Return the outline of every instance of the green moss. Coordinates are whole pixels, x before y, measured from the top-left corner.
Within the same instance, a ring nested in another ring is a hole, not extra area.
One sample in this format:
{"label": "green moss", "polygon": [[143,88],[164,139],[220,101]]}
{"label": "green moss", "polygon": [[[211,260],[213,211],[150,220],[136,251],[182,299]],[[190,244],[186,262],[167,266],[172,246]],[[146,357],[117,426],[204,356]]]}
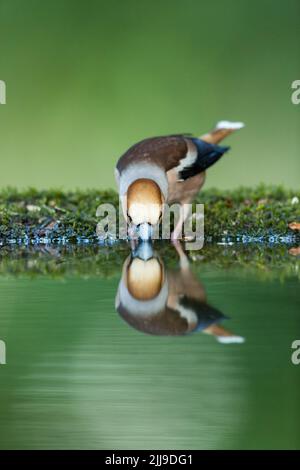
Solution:
{"label": "green moss", "polygon": [[[11,188],[7,188],[0,193],[0,239],[3,244],[17,239],[21,242],[27,237],[31,239],[46,236],[53,241],[66,236],[69,242],[76,242],[77,237],[86,237],[96,241],[95,234],[95,228],[97,223],[96,210],[101,203],[113,203],[117,208],[118,196],[116,192],[112,190],[103,191],[99,190],[64,192],[60,190],[50,190],[40,191],[33,189],[21,192]],[[300,221],[300,204],[296,198],[300,199],[300,192],[286,190],[280,187],[267,187],[262,185],[254,189],[248,188],[242,188],[231,191],[222,191],[214,189],[205,190],[198,195],[197,202],[205,203],[205,235],[207,240],[218,240],[225,236],[230,237],[267,237],[273,234],[284,236],[294,234],[288,227],[289,222]]]}
{"label": "green moss", "polygon": [[300,221],[300,192],[285,190],[280,187],[268,187],[261,185],[255,189],[247,188],[241,188],[231,191],[222,191],[213,189],[204,191],[198,195],[197,202],[205,203],[205,234],[213,236],[220,235],[227,235],[235,237],[241,235],[262,237],[273,234],[284,235],[292,234],[292,230],[287,226],[292,222],[296,220]]}
{"label": "green moss", "polygon": [[39,191],[32,189],[22,192],[9,188],[0,192],[0,239],[5,240],[22,238],[27,237],[31,238],[47,236],[52,239],[60,238],[64,236],[70,238],[70,242],[75,241],[77,236],[88,237],[95,237],[95,230],[97,222],[96,213],[96,209],[100,204],[109,202],[117,205],[118,199],[117,194],[113,191],[100,191],[92,190],[86,191],[64,192],[57,190]]}

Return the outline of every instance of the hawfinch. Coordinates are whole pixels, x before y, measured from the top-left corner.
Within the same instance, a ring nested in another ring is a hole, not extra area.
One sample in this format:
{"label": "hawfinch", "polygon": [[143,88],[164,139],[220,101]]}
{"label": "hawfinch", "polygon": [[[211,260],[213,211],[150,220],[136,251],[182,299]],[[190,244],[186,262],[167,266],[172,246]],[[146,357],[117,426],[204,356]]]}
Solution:
{"label": "hawfinch", "polygon": [[184,335],[195,332],[201,332],[214,336],[219,343],[244,343],[244,338],[236,335],[224,328],[220,323],[227,318],[220,311],[208,304],[204,287],[191,270],[188,259],[178,241],[174,245],[179,257],[179,267],[171,269],[166,268],[161,258],[149,248],[149,244],[139,244],[136,252],[132,253],[124,262],[122,272],[115,303],[116,308],[121,317],[132,327],[144,333],[155,335],[169,335],[173,336]]}
{"label": "hawfinch", "polygon": [[198,138],[186,134],[182,134],[148,138],[134,145],[121,156],[117,163],[115,173],[124,216],[130,228],[131,233],[136,232],[141,239],[145,240],[150,239],[153,233],[153,229],[161,220],[165,204],[179,203],[181,208],[179,218],[171,237],[175,239],[181,238],[183,224],[188,215],[187,204],[191,203],[205,182],[205,173],[208,168],[220,159],[223,154],[229,150],[228,146],[219,146],[218,143],[234,131],[245,126],[240,122],[220,121],[213,130]]}

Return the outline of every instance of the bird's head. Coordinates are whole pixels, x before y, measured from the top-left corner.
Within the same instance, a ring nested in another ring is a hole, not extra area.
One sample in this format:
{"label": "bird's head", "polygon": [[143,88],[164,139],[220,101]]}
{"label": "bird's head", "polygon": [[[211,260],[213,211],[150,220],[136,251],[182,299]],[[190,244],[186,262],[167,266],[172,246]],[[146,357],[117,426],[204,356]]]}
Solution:
{"label": "bird's head", "polygon": [[116,308],[121,317],[131,326],[135,329],[146,334],[175,336],[189,333],[195,328],[196,324],[190,325],[188,316],[182,315],[180,311],[169,305],[170,301],[170,296],[174,295],[172,288],[168,281],[168,275],[163,262],[157,255],[153,254],[153,256],[147,259],[142,259],[136,256],[130,256],[125,260],[122,271],[122,275],[117,292],[115,303]]}
{"label": "bird's head", "polygon": [[160,221],[162,217],[164,199],[160,187],[151,179],[142,178],[134,181],[129,187],[127,191],[127,219],[129,224],[135,228],[139,237],[143,240],[150,240],[153,234],[153,229]]}
{"label": "bird's head", "polygon": [[156,297],[160,293],[163,283],[164,277],[164,273],[162,265],[157,258],[154,257],[149,260],[145,261],[138,258],[133,259],[129,265],[127,271],[127,287],[131,295],[136,299],[142,301],[150,300]]}
{"label": "bird's head", "polygon": [[131,316],[137,316],[145,319],[157,315],[157,313],[163,310],[167,301],[168,293],[168,286],[163,263],[156,255],[146,260],[130,255],[125,261],[123,265],[121,278],[116,299],[116,309],[121,308]]}

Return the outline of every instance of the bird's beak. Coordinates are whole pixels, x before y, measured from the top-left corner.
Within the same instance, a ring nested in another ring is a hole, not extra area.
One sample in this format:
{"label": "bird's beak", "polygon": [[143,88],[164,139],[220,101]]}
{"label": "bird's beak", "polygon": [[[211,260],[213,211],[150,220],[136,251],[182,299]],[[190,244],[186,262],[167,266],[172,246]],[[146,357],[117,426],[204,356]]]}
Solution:
{"label": "bird's beak", "polygon": [[133,257],[136,257],[144,261],[149,261],[152,257],[153,259],[154,253],[152,243],[146,242],[140,242],[132,254]]}
{"label": "bird's beak", "polygon": [[151,240],[153,233],[153,229],[152,225],[146,222],[138,225],[137,226],[137,233],[139,237],[142,241],[147,241]]}

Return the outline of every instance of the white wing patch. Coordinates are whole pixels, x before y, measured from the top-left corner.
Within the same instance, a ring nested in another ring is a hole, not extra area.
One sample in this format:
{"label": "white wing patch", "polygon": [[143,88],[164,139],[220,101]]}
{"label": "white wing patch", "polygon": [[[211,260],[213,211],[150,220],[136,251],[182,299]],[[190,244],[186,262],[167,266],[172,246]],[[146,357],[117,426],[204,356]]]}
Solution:
{"label": "white wing patch", "polygon": [[[179,164],[176,168],[176,170],[178,174],[185,169],[190,167],[194,164],[197,159],[198,153],[198,151],[194,143],[190,141],[186,140],[186,142],[188,150],[185,157],[181,159]],[[183,179],[178,179],[178,181],[183,181]]]}
{"label": "white wing patch", "polygon": [[179,311],[181,317],[187,321],[188,325],[196,325],[198,322],[198,318],[195,312],[192,310],[184,307],[178,303],[177,302],[176,309],[178,311]]}

